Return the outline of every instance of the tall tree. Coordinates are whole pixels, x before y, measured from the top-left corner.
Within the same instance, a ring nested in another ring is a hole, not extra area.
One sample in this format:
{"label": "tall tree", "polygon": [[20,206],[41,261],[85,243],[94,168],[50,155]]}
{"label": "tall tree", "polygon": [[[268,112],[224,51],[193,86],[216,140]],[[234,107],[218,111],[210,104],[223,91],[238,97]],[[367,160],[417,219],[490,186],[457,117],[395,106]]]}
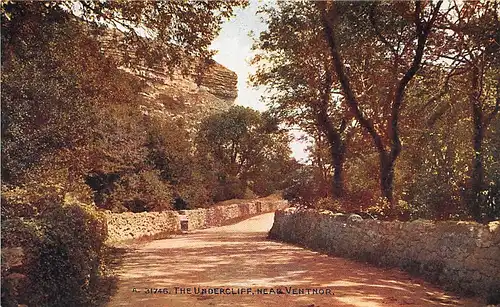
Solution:
{"label": "tall tree", "polygon": [[212,174],[217,184],[226,190],[220,192],[224,195],[216,196],[216,200],[222,200],[242,197],[247,187],[251,187],[259,178],[271,185],[271,175],[265,172],[270,169],[275,172],[286,173],[286,164],[289,159],[290,150],[288,146],[288,138],[268,116],[257,111],[239,106],[236,106],[222,113],[212,115],[203,120],[196,139],[197,152],[209,175]]}
{"label": "tall tree", "polygon": [[[234,6],[244,2],[159,2],[129,3],[102,1],[48,2],[26,1],[1,1],[2,77],[2,178],[7,184],[22,185],[29,181],[44,182],[66,186],[71,182],[78,182],[88,195],[85,179],[96,193],[96,203],[101,205],[109,194],[123,185],[123,195],[133,200],[138,196],[130,192],[132,186],[144,192],[141,197],[152,193],[144,182],[157,183],[157,191],[165,190],[155,200],[170,194],[170,186],[164,185],[169,179],[164,170],[161,179],[154,168],[158,166],[148,160],[147,128],[140,110],[142,82],[117,66],[129,63],[142,69],[157,64],[169,72],[180,69],[188,70],[193,68],[192,59],[209,56],[208,45],[218,32],[222,20],[230,15]],[[110,56],[106,40],[110,30],[121,33],[112,42],[122,53],[120,64]]]}
{"label": "tall tree", "polygon": [[484,139],[488,127],[500,110],[500,56],[500,37],[499,4],[495,2],[463,2],[452,1],[452,10],[440,24],[441,29],[447,31],[446,50],[441,56],[459,63],[459,67],[464,73],[469,83],[463,86],[467,89],[472,118],[473,137],[472,142],[473,156],[471,180],[471,196],[469,200],[469,211],[473,218],[480,222],[483,218],[481,209],[485,200],[484,163]]}
{"label": "tall tree", "polygon": [[255,41],[254,49],[258,51],[252,62],[258,67],[256,74],[251,77],[255,86],[265,86],[268,90],[265,98],[272,111],[284,122],[299,128],[314,135],[319,132],[318,138],[326,139],[330,153],[330,160],[333,170],[331,193],[334,197],[340,197],[344,195],[343,168],[345,153],[345,131],[348,124],[348,119],[344,117],[344,110],[336,99],[335,92],[333,88],[334,82],[331,70],[331,60],[327,50],[326,42],[318,32],[319,19],[315,9],[306,2],[288,2],[281,1],[275,6],[264,7],[261,12],[265,14],[269,29],[261,33],[259,38]]}
{"label": "tall tree", "polygon": [[[35,3],[17,4],[16,11],[19,15],[2,18],[2,156],[2,179],[15,184],[33,167],[40,164],[44,160],[55,156],[64,151],[81,152],[96,138],[96,128],[99,124],[99,111],[116,104],[135,104],[140,86],[135,80],[120,70],[101,54],[98,43],[91,36],[88,30],[61,9],[45,12],[44,3]],[[72,164],[75,170],[81,167],[81,162],[87,158],[73,156]]]}
{"label": "tall tree", "polygon": [[[151,66],[160,63],[168,74],[175,69],[180,69],[185,72],[194,69],[192,63],[204,63],[198,60],[211,57],[215,53],[208,48],[219,32],[222,21],[232,15],[234,6],[246,6],[247,1],[149,1],[127,2],[98,0],[98,1],[27,2],[21,1],[2,1],[2,27],[6,37],[15,35],[18,22],[26,22],[26,11],[37,11],[42,14],[49,14],[53,12],[69,15],[82,22],[86,22],[94,28],[98,27],[101,31],[94,31],[92,35],[105,36],[112,47],[124,55],[120,58],[121,64],[127,64]],[[3,48],[10,48],[6,43]]]}
{"label": "tall tree", "polygon": [[[371,3],[369,9],[362,12],[362,16],[369,20],[376,39],[374,43],[386,47],[382,54],[389,60],[385,69],[390,72],[386,92],[382,94],[390,114],[382,127],[386,134],[385,139],[382,132],[377,129],[373,122],[360,107],[363,101],[358,97],[363,96],[356,93],[351,81],[355,76],[351,74],[345,63],[338,37],[338,33],[349,26],[349,20],[341,19],[342,15],[352,18],[353,15],[348,12],[352,9],[351,5],[340,5],[335,2],[317,2],[322,18],[323,32],[327,40],[333,62],[333,67],[343,92],[346,104],[350,112],[371,137],[379,154],[380,168],[380,183],[382,195],[387,199],[393,209],[395,205],[393,196],[394,169],[396,160],[401,152],[401,143],[398,128],[400,111],[404,100],[405,91],[409,83],[420,68],[426,44],[435,22],[438,17],[442,1],[439,1],[435,4],[429,2],[425,4],[420,1],[415,1],[413,10],[407,3],[383,3],[383,11],[377,3]],[[388,23],[389,27],[382,29],[380,25],[384,20],[394,20]]]}

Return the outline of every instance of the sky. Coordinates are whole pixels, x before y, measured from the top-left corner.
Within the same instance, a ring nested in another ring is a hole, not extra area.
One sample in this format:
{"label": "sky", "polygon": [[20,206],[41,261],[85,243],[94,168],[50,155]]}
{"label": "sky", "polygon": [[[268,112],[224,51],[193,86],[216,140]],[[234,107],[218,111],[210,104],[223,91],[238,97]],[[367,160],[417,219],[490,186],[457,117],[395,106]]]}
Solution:
{"label": "sky", "polygon": [[[213,58],[218,62],[234,72],[238,75],[238,96],[236,100],[236,104],[262,111],[266,110],[265,104],[261,102],[261,95],[264,94],[264,89],[257,89],[250,86],[247,81],[249,75],[256,70],[248,63],[252,57],[252,39],[249,35],[251,30],[256,36],[262,31],[266,29],[266,25],[262,22],[257,14],[258,7],[270,1],[262,0],[250,0],[248,6],[243,9],[239,8],[235,10],[235,15],[229,20],[224,23],[218,37],[212,42],[211,49],[218,50],[218,53]],[[304,152],[306,144],[295,139],[301,134],[296,132],[293,133],[295,140],[291,143],[292,156],[301,161],[305,161],[307,156]]]}

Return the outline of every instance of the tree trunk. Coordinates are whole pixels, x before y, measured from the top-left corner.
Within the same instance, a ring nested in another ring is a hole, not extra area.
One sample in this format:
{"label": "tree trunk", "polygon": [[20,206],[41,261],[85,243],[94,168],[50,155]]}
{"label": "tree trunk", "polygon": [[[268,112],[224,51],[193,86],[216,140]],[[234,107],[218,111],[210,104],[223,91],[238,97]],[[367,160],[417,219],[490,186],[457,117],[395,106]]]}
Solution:
{"label": "tree trunk", "polygon": [[481,214],[482,196],[481,192],[483,188],[484,178],[483,156],[482,145],[484,136],[483,113],[480,97],[479,88],[479,70],[475,67],[472,71],[471,82],[472,89],[471,87],[470,101],[472,106],[473,120],[473,149],[474,151],[471,184],[472,199],[469,200],[469,208],[471,216],[477,221],[481,221]]}
{"label": "tree trunk", "polygon": [[330,152],[331,160],[333,167],[333,174],[331,191],[333,198],[339,198],[344,195],[343,172],[344,155],[345,149],[345,145],[341,137],[340,132],[336,131],[332,124],[330,119],[323,116],[320,120],[318,117],[318,123],[321,129],[325,134],[327,139]]}
{"label": "tree trunk", "polygon": [[[380,134],[375,128],[372,122],[366,118],[359,107],[359,103],[353,91],[350,80],[340,54],[336,40],[333,21],[336,17],[335,1],[323,2],[319,1],[317,4],[322,13],[322,22],[324,34],[327,42],[330,48],[331,57],[333,61],[333,67],[341,86],[349,110],[363,128],[370,134],[379,153],[381,162],[380,169],[381,190],[382,194],[388,201],[391,207],[391,211],[395,211],[395,206],[393,198],[393,188],[394,168],[395,162],[401,150],[401,146],[398,134],[398,119],[406,88],[408,84],[417,72],[421,64],[426,42],[443,1],[438,1],[432,12],[430,19],[426,22],[421,19],[422,5],[421,1],[415,1],[415,25],[417,36],[417,43],[413,60],[410,66],[406,71],[397,85],[393,101],[391,107],[391,115],[390,122],[388,126],[391,143],[391,148],[389,152],[386,150]],[[394,62],[398,61],[398,55],[396,55]]]}
{"label": "tree trunk", "polygon": [[317,166],[319,169],[321,173],[321,196],[326,198],[331,196],[331,192],[329,180],[329,176],[328,171],[325,165],[324,160],[321,154],[323,151],[323,141],[322,134],[320,130],[317,131],[317,136],[315,137],[316,149],[316,160]]}
{"label": "tree trunk", "polygon": [[392,157],[384,151],[385,152],[379,152],[380,160],[380,184],[382,195],[388,202],[391,209],[391,213],[394,213],[395,206],[393,196],[393,189],[394,171],[395,161],[396,159]]}
{"label": "tree trunk", "polygon": [[320,110],[317,115],[317,121],[318,125],[325,135],[328,142],[331,158],[331,163],[332,163],[334,172],[332,180],[332,187],[331,191],[334,198],[338,198],[342,197],[344,193],[343,180],[343,165],[344,159],[345,145],[343,141],[342,142],[341,132],[334,128],[333,124],[326,111],[326,104],[324,104]]}
{"label": "tree trunk", "polygon": [[334,167],[334,171],[332,183],[332,193],[335,198],[339,198],[343,197],[344,193],[343,174],[344,150],[344,145],[339,135],[337,133],[336,140],[332,143],[330,143],[330,147],[333,165]]}
{"label": "tree trunk", "polygon": [[345,128],[346,123],[344,119],[338,129],[335,127],[328,113],[328,108],[331,96],[331,90],[333,79],[332,74],[329,70],[329,67],[325,65],[325,78],[323,91],[321,99],[316,106],[316,122],[319,130],[323,132],[328,142],[331,156],[331,160],[334,170],[332,181],[332,187],[331,191],[334,198],[338,198],[342,197],[344,193],[342,172],[343,168],[345,145],[342,139],[341,134]]}

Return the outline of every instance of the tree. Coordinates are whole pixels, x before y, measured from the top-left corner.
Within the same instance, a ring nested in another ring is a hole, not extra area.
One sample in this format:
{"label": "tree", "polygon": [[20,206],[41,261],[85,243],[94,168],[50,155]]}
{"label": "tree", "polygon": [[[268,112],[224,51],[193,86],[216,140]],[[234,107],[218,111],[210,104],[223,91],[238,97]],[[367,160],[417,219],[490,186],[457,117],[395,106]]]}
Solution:
{"label": "tree", "polygon": [[[266,180],[268,184],[272,183],[269,177],[271,172],[284,171],[285,162],[289,160],[290,150],[288,146],[288,136],[279,130],[269,117],[262,115],[257,111],[239,106],[235,106],[227,111],[209,116],[201,123],[196,140],[196,149],[201,163],[205,166],[207,175],[211,176],[216,185],[213,189],[223,188],[214,196],[216,200],[222,200],[234,197],[243,197],[246,188],[262,184],[259,180]],[[284,178],[277,178],[280,182]]]}
{"label": "tree", "polygon": [[193,153],[194,145],[189,133],[175,123],[166,119],[153,117],[146,120],[147,141],[146,146],[148,150],[147,159],[147,164],[153,166],[154,169],[158,171],[161,179],[169,184],[172,190],[173,204],[176,209],[184,209],[200,207],[211,203],[210,192],[207,188],[202,175],[202,168],[197,158]]}
{"label": "tree", "polygon": [[344,110],[334,96],[331,62],[323,36],[318,34],[319,19],[316,10],[306,2],[279,2],[276,7],[264,7],[261,11],[267,18],[268,30],[262,32],[253,47],[258,53],[253,60],[253,64],[259,67],[252,79],[254,86],[264,85],[268,91],[265,99],[272,112],[284,122],[292,126],[296,126],[314,136],[318,145],[322,138],[326,140],[330,153],[329,162],[332,166],[333,170],[330,193],[335,197],[342,197],[344,193],[343,174],[343,167],[345,151],[345,131],[348,125],[348,120],[344,115]]}
{"label": "tree", "polygon": [[[177,144],[166,144],[156,139],[140,110],[142,83],[134,76],[118,68],[118,64],[104,53],[105,45],[99,40],[111,27],[123,33],[118,39],[124,52],[124,61],[136,65],[161,63],[170,71],[191,66],[186,60],[209,54],[208,45],[217,32],[222,18],[229,15],[234,2],[155,2],[129,3],[102,1],[51,2],[1,1],[2,115],[2,242],[16,248],[21,247],[24,255],[22,272],[27,278],[18,285],[4,287],[4,280],[12,271],[2,272],[2,303],[7,305],[80,306],[100,305],[102,298],[95,298],[100,284],[97,279],[104,274],[104,243],[107,234],[105,218],[92,202],[92,191],[96,206],[112,209],[120,206],[132,211],[163,210],[171,207],[174,190],[171,185],[175,178],[167,178],[169,169],[157,160],[162,148]],[[115,202],[117,207],[106,207],[111,202]]]}
{"label": "tree", "polygon": [[[350,112],[371,137],[379,154],[380,164],[380,182],[382,194],[388,201],[394,210],[393,187],[395,162],[401,151],[401,145],[398,128],[400,111],[403,103],[406,88],[420,67],[429,35],[438,16],[442,1],[435,4],[429,3],[425,5],[421,1],[416,1],[412,13],[407,4],[395,3],[384,4],[384,12],[379,8],[377,3],[372,3],[369,10],[362,12],[362,16],[370,21],[374,35],[378,42],[386,48],[383,53],[388,59],[386,69],[390,71],[389,78],[388,91],[382,94],[389,106],[390,114],[384,128],[388,139],[384,142],[381,132],[377,130],[373,123],[360,108],[360,94],[356,95],[351,80],[353,76],[349,72],[341,55],[341,44],[338,40],[338,32],[345,29],[348,18],[353,16],[348,13],[351,9],[350,5],[342,6],[332,2],[318,2],[317,6],[321,13],[322,19],[323,32],[327,40],[333,62],[333,66],[344,95],[346,104]],[[401,27],[390,27],[394,24],[389,23],[389,27],[382,29],[379,26],[382,21],[395,16]],[[411,23],[407,19],[412,21],[414,28],[414,32],[409,31]],[[343,15],[348,17],[342,20],[338,17]]]}
{"label": "tree", "polygon": [[[139,109],[142,99],[139,94],[143,85],[138,78],[118,68],[119,64],[130,64],[145,70],[144,65],[160,64],[171,73],[176,69],[191,69],[191,59],[210,55],[208,46],[218,30],[222,19],[230,15],[233,7],[244,2],[206,2],[186,3],[182,2],[120,3],[98,2],[22,2],[2,1],[2,179],[10,185],[21,185],[31,181],[84,186],[86,182],[93,189],[94,199],[99,206],[109,208],[108,200],[121,201],[117,194],[121,186],[146,191],[146,187],[135,184],[147,181],[158,185],[156,191],[165,190],[167,199],[160,204],[148,204],[148,208],[170,205],[172,193],[170,183],[177,184],[176,179],[168,177],[167,172],[149,150],[153,150],[155,141]],[[112,48],[122,49],[121,63],[110,58],[105,39],[113,28],[121,33]],[[166,149],[174,153],[178,147],[173,146]],[[141,193],[143,197],[149,196],[150,192]],[[144,180],[133,179],[140,175]],[[155,143],[165,151],[165,146]]]}
{"label": "tree", "polygon": [[12,19],[2,18],[2,109],[2,178],[7,182],[14,184],[22,183],[32,168],[65,152],[73,152],[71,165],[74,170],[85,168],[84,164],[88,165],[88,160],[85,154],[96,136],[96,127],[100,122],[98,113],[114,104],[135,104],[140,86],[131,76],[117,69],[115,65],[101,54],[97,42],[89,36],[89,30],[60,10],[54,10],[44,15],[39,8],[43,3],[35,3],[23,5],[19,4],[22,15]]}
{"label": "tree", "polygon": [[[21,26],[15,25],[18,21],[26,22],[26,11],[36,11],[41,14],[49,14],[56,12],[88,24],[93,28],[99,27],[101,31],[95,31],[89,34],[100,37],[106,36],[110,44],[124,55],[120,58],[121,64],[144,65],[149,67],[156,64],[160,64],[164,67],[166,72],[170,73],[179,68],[186,73],[194,68],[192,63],[202,59],[211,57],[214,52],[207,49],[219,31],[221,22],[232,15],[234,7],[246,5],[246,1],[167,1],[125,2],[100,0],[94,1],[50,2],[30,2],[2,1],[2,27],[8,36],[16,35],[16,29]],[[7,43],[3,48],[10,49]]]}
{"label": "tree", "polygon": [[484,139],[488,127],[500,110],[500,72],[498,68],[500,64],[500,42],[499,31],[500,27],[498,2],[473,2],[457,3],[455,0],[452,4],[452,11],[440,25],[441,30],[447,31],[447,49],[440,56],[459,63],[459,67],[464,73],[469,83],[462,85],[468,90],[468,98],[471,109],[473,129],[472,147],[473,151],[473,158],[471,180],[471,196],[469,200],[469,212],[475,220],[482,221],[484,217],[481,208],[485,202],[484,163]]}
{"label": "tree", "polygon": [[[495,213],[496,183],[493,142],[489,139],[495,132],[494,124],[498,110],[498,4],[491,2],[456,3],[432,2],[317,2],[313,5],[307,1],[291,3],[278,2],[276,6],[262,8],[269,28],[260,35],[255,45],[258,52],[254,60],[258,67],[253,84],[268,86],[266,100],[274,113],[286,124],[300,128],[315,136],[314,163],[321,169],[334,164],[324,164],[320,139],[327,138],[328,124],[322,126],[317,119],[321,114],[322,93],[331,92],[326,113],[337,126],[345,120],[346,130],[340,133],[344,151],[344,168],[347,196],[342,202],[373,203],[378,201],[370,181],[378,164],[381,194],[389,203],[393,216],[398,212],[408,218],[425,217],[439,219],[480,217]],[[472,152],[469,147],[470,139],[474,139]],[[468,131],[472,122],[475,131]],[[367,146],[367,142],[372,142],[374,147]]]}

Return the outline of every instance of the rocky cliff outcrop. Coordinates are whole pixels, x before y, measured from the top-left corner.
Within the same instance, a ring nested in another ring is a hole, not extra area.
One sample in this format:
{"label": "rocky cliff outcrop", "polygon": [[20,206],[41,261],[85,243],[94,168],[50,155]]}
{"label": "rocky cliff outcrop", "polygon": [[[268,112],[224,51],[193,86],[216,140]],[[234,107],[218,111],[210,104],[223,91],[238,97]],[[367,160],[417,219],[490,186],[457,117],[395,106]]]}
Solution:
{"label": "rocky cliff outcrop", "polygon": [[203,117],[213,113],[226,110],[232,106],[237,96],[237,90],[236,88],[237,78],[236,74],[215,61],[212,61],[205,66],[204,71],[199,76],[194,74],[187,76],[176,74],[169,76],[160,70],[150,69],[143,69],[127,70],[146,81],[147,86],[144,92],[142,93],[145,98],[145,103],[143,107],[143,111],[149,114],[169,117],[177,121],[186,125],[188,129],[200,122]]}
{"label": "rocky cliff outcrop", "polygon": [[[200,122],[202,118],[215,112],[226,110],[232,106],[237,96],[237,74],[213,60],[200,60],[200,63],[191,63],[192,67],[203,67],[195,72],[187,75],[176,72],[172,73],[165,67],[160,66],[148,67],[136,65],[121,68],[141,79],[146,83],[146,88],[142,94],[145,99],[141,108],[145,114],[173,119],[180,125],[190,130]],[[116,48],[116,38],[111,34],[101,39],[104,53],[118,60],[122,57],[120,52]]]}

